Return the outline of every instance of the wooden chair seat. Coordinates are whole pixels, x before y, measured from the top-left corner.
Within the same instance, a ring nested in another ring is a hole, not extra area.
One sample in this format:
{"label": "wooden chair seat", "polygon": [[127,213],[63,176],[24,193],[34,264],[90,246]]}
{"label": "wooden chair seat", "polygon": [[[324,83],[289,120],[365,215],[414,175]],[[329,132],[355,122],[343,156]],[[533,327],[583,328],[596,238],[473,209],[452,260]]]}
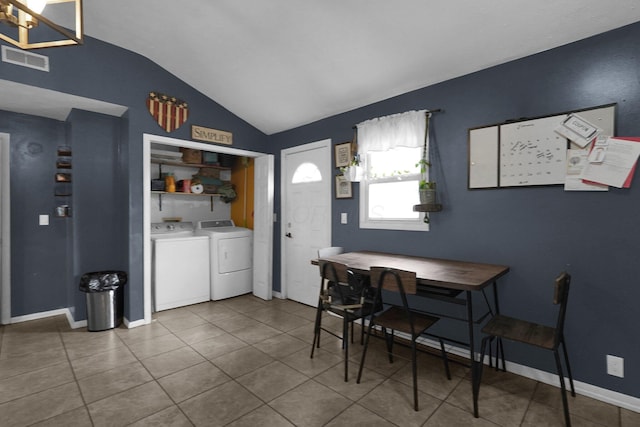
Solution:
{"label": "wooden chair seat", "polygon": [[[412,335],[411,323],[407,322],[407,313],[403,308],[394,306],[383,312],[383,313],[376,317],[375,324],[390,329]],[[415,332],[414,338],[420,335],[439,320],[439,318],[429,315],[412,312],[413,327]]]}
{"label": "wooden chair seat", "polygon": [[[360,384],[369,343],[373,328],[381,328],[386,344],[390,363],[393,363],[394,332],[398,331],[408,335],[410,339],[413,383],[414,410],[419,411],[418,396],[417,365],[417,338],[440,319],[411,309],[408,302],[407,295],[415,295],[417,288],[416,273],[396,269],[380,267],[371,267],[371,286],[375,288],[375,294],[373,302],[375,309],[371,312],[357,379]],[[443,340],[439,339],[442,357],[447,378],[451,379],[449,367]],[[391,301],[384,301],[383,290],[390,293],[400,294],[401,304]],[[384,310],[383,306],[388,306]]]}
{"label": "wooden chair seat", "polygon": [[482,330],[483,333],[494,336],[498,336],[508,340],[520,342],[550,350],[553,350],[556,340],[556,329],[551,327],[511,317],[501,315],[497,315],[490,320]]}
{"label": "wooden chair seat", "polygon": [[474,415],[478,418],[478,408],[477,401],[481,382],[484,358],[488,346],[490,364],[492,363],[491,344],[495,339],[497,344],[496,361],[496,369],[499,369],[499,362],[502,361],[502,369],[507,370],[502,345],[502,339],[526,344],[552,351],[556,364],[556,371],[559,379],[566,427],[571,427],[570,414],[560,353],[561,348],[564,355],[564,360],[566,367],[572,396],[576,395],[564,335],[564,327],[571,277],[568,273],[563,272],[555,279],[553,303],[559,306],[555,327],[547,326],[520,319],[502,315],[496,315],[483,327],[482,332],[487,335],[482,339],[479,371],[474,386]]}

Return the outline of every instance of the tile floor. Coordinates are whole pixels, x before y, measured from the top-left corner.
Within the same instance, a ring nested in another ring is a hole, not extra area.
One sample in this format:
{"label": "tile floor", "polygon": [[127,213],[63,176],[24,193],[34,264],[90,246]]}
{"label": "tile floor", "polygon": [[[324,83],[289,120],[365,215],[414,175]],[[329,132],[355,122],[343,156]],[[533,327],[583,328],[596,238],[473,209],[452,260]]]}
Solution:
{"label": "tile floor", "polygon": [[[87,332],[85,328],[72,331],[63,316],[11,325],[1,328],[0,365],[0,426],[219,426],[336,426],[351,425],[386,426],[563,426],[562,408],[557,389],[519,376],[485,370],[480,400],[480,419],[474,419],[471,413],[471,389],[467,367],[452,363],[453,380],[446,380],[441,360],[435,356],[421,353],[419,369],[420,412],[413,411],[410,363],[399,358],[390,365],[378,339],[372,342],[361,384],[355,382],[361,349],[359,344],[353,345],[349,383],[343,381],[343,362],[339,341],[323,333],[321,346],[313,360],[309,358],[315,309],[286,300],[262,301],[250,295],[222,301],[207,303],[156,313],[152,324],[132,329],[121,328],[102,332]],[[640,426],[640,414],[579,396],[570,400],[573,426]],[[339,331],[342,323],[334,317],[324,322]]]}

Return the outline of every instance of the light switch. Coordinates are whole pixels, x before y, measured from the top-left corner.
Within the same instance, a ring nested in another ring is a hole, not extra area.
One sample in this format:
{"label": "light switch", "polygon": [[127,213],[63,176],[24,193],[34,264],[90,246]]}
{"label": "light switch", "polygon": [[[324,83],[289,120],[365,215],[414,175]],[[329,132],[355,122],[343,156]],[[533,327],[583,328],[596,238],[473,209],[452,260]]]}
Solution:
{"label": "light switch", "polygon": [[348,220],[347,213],[341,213],[341,224],[347,224],[348,222]]}
{"label": "light switch", "polygon": [[45,215],[47,214],[43,215],[39,215],[39,225],[49,225],[49,215]]}

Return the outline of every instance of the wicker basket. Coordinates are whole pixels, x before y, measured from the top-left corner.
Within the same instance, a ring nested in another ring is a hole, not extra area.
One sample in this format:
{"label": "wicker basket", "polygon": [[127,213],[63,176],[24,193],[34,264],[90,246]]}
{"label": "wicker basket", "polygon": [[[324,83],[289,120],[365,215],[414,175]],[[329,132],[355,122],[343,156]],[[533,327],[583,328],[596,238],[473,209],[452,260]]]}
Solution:
{"label": "wicker basket", "polygon": [[183,153],[182,160],[184,163],[193,164],[202,164],[202,151],[198,150],[181,147],[180,150]]}

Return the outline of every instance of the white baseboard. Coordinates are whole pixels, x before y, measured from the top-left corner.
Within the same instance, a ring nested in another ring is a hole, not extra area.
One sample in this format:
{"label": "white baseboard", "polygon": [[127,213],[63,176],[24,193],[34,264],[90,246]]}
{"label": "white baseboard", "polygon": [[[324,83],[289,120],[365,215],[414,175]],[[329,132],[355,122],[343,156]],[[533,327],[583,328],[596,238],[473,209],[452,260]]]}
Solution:
{"label": "white baseboard", "polygon": [[280,299],[284,299],[282,293],[280,292],[272,291],[272,297]]}
{"label": "white baseboard", "polygon": [[70,310],[66,308],[49,311],[14,317],[11,318],[11,324],[20,323],[28,321],[41,319],[61,315],[65,315],[69,324],[72,329],[78,329],[76,328],[86,327],[87,323],[86,320],[80,321],[76,321],[74,320]]}
{"label": "white baseboard", "polygon": [[[588,397],[623,408],[640,413],[640,398],[634,397],[579,381],[574,380],[574,386],[576,393]],[[506,361],[506,371],[559,388],[559,379],[557,375],[527,366],[508,361]],[[468,349],[454,346],[445,346],[447,352],[459,356],[468,360],[470,356]],[[439,350],[440,346],[439,341],[430,339],[420,338],[417,341],[425,345]],[[489,360],[488,356],[485,356],[484,364],[488,364]],[[568,388],[568,378],[565,378],[565,382]],[[475,355],[479,358],[479,353]]]}
{"label": "white baseboard", "polygon": [[134,321],[130,321],[125,317],[124,316],[123,321],[124,325],[128,328],[133,328],[141,326],[148,324],[144,319],[142,319]]}

